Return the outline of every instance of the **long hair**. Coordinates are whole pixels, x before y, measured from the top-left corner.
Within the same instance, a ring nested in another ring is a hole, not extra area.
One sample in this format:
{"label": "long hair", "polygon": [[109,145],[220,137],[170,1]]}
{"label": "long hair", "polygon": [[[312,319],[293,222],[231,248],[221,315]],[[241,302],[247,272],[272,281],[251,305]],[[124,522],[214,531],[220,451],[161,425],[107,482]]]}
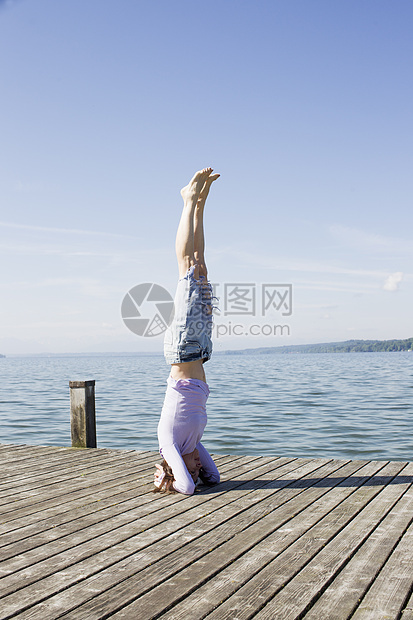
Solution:
{"label": "long hair", "polygon": [[173,483],[175,479],[171,468],[165,460],[165,459],[161,462],[161,466],[164,472],[164,477],[159,487],[155,487],[153,490],[154,493],[174,493],[178,492],[173,488]]}

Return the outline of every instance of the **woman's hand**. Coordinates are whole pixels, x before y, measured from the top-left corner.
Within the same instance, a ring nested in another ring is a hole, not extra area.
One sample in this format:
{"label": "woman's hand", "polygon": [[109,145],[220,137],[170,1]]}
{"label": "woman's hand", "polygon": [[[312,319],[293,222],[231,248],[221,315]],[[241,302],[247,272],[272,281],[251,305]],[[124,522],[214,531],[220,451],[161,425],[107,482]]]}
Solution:
{"label": "woman's hand", "polygon": [[156,467],[156,471],[154,473],[154,484],[159,488],[163,480],[165,473],[161,465],[157,464],[154,466]]}

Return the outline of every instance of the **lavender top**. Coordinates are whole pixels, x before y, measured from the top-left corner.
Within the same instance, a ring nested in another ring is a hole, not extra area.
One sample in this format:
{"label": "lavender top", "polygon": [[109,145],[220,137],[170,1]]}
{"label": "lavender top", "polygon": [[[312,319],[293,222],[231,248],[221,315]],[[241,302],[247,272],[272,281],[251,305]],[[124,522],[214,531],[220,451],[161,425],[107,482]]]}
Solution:
{"label": "lavender top", "polygon": [[161,454],[171,468],[175,477],[174,488],[179,492],[192,495],[195,489],[195,484],[184,463],[182,455],[188,454],[198,449],[205,477],[211,483],[219,483],[219,473],[210,455],[200,442],[207,422],[206,404],[209,394],[209,387],[205,382],[192,378],[175,380],[170,376],[167,381],[167,388],[158,428],[158,437]]}

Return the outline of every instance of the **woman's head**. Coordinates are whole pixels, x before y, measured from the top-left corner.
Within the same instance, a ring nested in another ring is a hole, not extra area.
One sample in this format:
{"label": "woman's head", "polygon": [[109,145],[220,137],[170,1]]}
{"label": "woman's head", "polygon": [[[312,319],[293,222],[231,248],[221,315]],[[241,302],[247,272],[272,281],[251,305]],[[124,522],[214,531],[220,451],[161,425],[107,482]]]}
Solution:
{"label": "woman's head", "polygon": [[[176,492],[173,486],[175,479],[171,468],[165,459],[164,459],[160,465],[156,465],[157,470],[154,475],[155,487],[154,492],[172,493]],[[192,452],[182,456],[182,458],[191,477],[195,484],[197,482],[199,477],[202,476],[202,466],[198,450],[196,449]]]}
{"label": "woman's head", "polygon": [[197,482],[202,465],[200,458],[199,453],[196,448],[192,453],[187,454],[182,457],[190,475],[195,483]]}
{"label": "woman's head", "polygon": [[174,493],[176,492],[173,486],[173,483],[175,479],[171,468],[164,459],[159,467],[157,464],[157,472],[155,472],[155,484],[158,479],[159,483],[155,485],[154,492],[169,493]]}

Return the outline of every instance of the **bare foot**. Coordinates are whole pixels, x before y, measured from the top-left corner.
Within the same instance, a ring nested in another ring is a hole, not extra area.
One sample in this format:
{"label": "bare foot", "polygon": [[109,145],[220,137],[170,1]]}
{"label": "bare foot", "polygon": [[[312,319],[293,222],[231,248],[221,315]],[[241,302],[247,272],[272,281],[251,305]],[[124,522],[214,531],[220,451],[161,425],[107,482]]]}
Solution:
{"label": "bare foot", "polygon": [[220,174],[216,173],[217,174],[212,174],[207,178],[199,195],[197,206],[204,206],[207,197],[209,193],[210,188],[213,181],[217,180],[220,176]]}
{"label": "bare foot", "polygon": [[185,204],[190,203],[195,205],[197,201],[207,179],[210,175],[212,171],[212,168],[206,168],[202,170],[195,173],[195,174],[187,186],[186,186],[181,190],[181,194]]}

